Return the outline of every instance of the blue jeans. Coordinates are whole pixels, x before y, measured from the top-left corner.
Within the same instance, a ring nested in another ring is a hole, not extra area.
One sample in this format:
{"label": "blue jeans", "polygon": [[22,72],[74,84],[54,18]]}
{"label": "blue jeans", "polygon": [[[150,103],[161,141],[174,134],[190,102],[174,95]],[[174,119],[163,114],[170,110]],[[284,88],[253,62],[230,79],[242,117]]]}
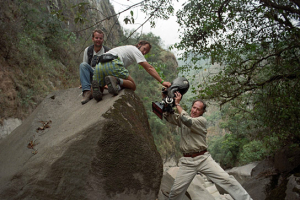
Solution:
{"label": "blue jeans", "polygon": [[82,64],[81,62],[79,69],[80,67],[80,80],[82,88],[82,91],[91,90],[91,84],[94,72],[94,70],[88,63],[84,62]]}

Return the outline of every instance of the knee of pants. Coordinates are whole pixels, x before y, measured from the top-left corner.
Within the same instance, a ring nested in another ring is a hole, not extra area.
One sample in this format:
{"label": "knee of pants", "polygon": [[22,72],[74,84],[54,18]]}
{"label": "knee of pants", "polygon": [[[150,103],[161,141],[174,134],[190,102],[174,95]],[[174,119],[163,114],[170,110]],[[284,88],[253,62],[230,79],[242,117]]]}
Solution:
{"label": "knee of pants", "polygon": [[173,185],[170,192],[170,197],[175,197],[179,195],[181,195],[186,192],[187,189],[189,185],[177,185],[173,184]]}
{"label": "knee of pants", "polygon": [[91,67],[90,66],[88,63],[84,62],[82,62],[79,67],[80,69],[85,68]]}
{"label": "knee of pants", "polygon": [[180,196],[180,192],[172,190],[171,189],[169,196],[170,199],[177,197],[179,194]]}
{"label": "knee of pants", "polygon": [[230,186],[234,186],[239,184],[233,176],[229,175],[230,176],[224,176],[220,178],[219,184],[224,185]]}

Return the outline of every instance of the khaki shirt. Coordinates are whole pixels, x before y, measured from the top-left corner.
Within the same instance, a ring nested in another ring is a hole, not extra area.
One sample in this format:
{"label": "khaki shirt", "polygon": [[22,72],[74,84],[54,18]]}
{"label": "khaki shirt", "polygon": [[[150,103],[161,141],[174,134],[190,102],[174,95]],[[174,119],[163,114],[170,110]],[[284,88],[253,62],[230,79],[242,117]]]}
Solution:
{"label": "khaki shirt", "polygon": [[164,116],[167,121],[180,127],[181,127],[181,131],[180,150],[184,153],[199,152],[207,149],[206,137],[207,131],[206,127],[207,121],[203,116],[202,116],[195,118],[190,117],[188,113],[187,112],[183,110],[180,115],[176,113],[172,114],[166,113],[164,113]]}

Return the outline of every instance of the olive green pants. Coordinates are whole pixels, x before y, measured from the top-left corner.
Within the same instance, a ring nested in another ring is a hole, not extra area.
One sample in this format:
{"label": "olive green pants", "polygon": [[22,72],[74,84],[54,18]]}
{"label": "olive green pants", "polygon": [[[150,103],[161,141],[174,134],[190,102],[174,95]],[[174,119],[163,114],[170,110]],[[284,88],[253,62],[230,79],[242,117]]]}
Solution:
{"label": "olive green pants", "polygon": [[129,75],[129,73],[127,69],[122,65],[124,65],[122,61],[118,58],[111,61],[104,63],[98,63],[95,68],[93,75],[93,80],[95,80],[99,83],[100,87],[102,87],[106,85],[105,81],[105,77],[108,76],[112,76],[124,79],[127,79]]}

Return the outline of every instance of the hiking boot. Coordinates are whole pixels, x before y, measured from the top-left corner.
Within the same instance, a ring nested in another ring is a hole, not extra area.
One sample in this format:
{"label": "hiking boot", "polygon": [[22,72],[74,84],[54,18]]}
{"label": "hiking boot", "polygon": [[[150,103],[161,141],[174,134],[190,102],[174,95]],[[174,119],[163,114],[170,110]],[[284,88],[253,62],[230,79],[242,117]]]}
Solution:
{"label": "hiking boot", "polygon": [[92,94],[94,99],[97,101],[103,100],[102,99],[102,92],[100,91],[100,87],[98,82],[95,80],[93,80],[92,83],[93,94]]}
{"label": "hiking boot", "polygon": [[83,97],[81,101],[82,104],[84,104],[91,100],[93,98],[92,93],[91,91],[87,90],[86,89],[83,93]]}
{"label": "hiking boot", "polygon": [[108,87],[108,91],[110,94],[117,95],[119,92],[120,88],[121,88],[119,84],[120,84],[120,79],[113,76],[106,76],[105,79],[105,81]]}

